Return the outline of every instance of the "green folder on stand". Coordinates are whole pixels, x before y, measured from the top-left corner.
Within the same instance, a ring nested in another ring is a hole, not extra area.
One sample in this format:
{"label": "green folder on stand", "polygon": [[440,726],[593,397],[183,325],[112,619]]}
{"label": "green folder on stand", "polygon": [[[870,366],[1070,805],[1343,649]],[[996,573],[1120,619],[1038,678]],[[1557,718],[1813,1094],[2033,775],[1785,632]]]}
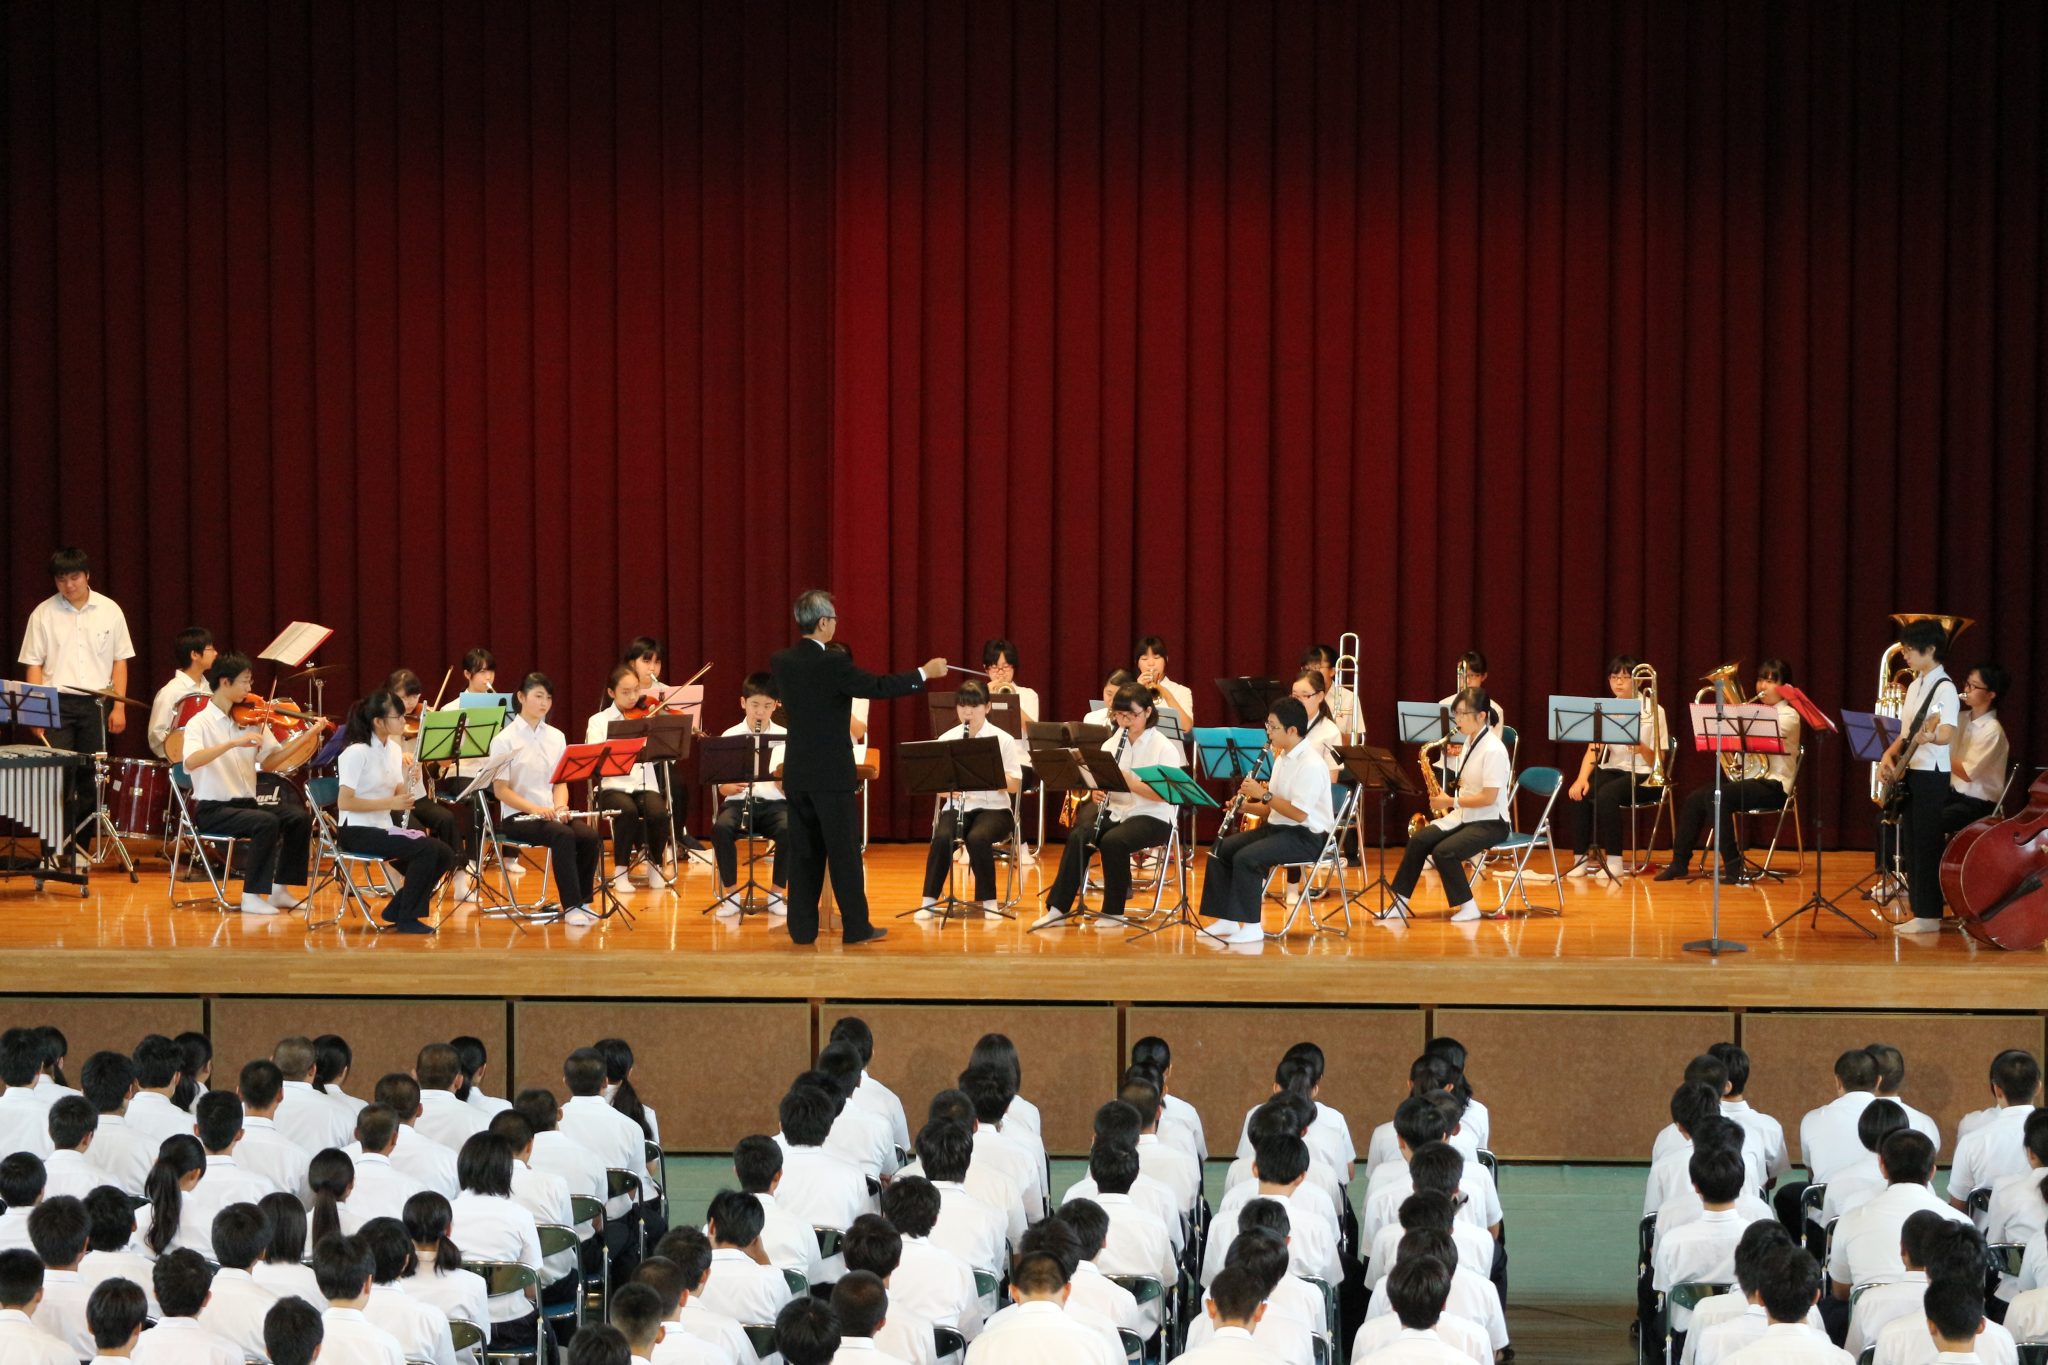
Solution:
{"label": "green folder on stand", "polygon": [[1185,769],[1171,765],[1156,765],[1136,769],[1134,773],[1164,800],[1175,805],[1217,808],[1217,804]]}

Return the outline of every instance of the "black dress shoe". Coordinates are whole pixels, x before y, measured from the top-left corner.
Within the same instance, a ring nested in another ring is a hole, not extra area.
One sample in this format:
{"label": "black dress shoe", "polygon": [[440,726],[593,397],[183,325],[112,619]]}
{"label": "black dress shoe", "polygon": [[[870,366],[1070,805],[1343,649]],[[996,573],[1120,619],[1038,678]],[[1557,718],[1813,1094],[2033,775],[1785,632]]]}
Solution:
{"label": "black dress shoe", "polygon": [[889,931],[886,927],[871,927],[865,933],[844,935],[842,941],[844,945],[851,945],[878,940],[886,937]]}
{"label": "black dress shoe", "polygon": [[433,927],[421,920],[409,919],[394,923],[389,932],[411,935],[433,935],[436,931]]}
{"label": "black dress shoe", "polygon": [[1683,879],[1689,874],[1689,865],[1674,862],[1662,869],[1652,880],[1659,881],[1674,881]]}

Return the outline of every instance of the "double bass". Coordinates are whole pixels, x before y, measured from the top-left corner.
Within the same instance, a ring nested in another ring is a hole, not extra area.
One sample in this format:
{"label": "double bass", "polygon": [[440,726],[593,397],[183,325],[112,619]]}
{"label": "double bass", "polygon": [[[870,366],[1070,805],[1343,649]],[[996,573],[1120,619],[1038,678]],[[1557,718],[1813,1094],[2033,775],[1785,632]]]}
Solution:
{"label": "double bass", "polygon": [[1940,863],[1940,885],[1947,904],[1956,913],[1966,933],[1981,942],[2010,950],[2032,950],[2048,941],[2048,773],[2029,788],[2029,804],[2023,812],[2010,818],[1986,817],[1953,836]]}

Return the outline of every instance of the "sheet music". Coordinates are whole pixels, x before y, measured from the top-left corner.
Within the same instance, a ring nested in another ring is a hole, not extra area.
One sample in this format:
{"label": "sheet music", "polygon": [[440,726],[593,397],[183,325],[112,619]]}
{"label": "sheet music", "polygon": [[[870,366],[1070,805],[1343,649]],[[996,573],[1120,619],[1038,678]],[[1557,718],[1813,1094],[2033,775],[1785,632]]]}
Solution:
{"label": "sheet music", "polygon": [[290,667],[300,667],[334,634],[333,629],[309,622],[294,621],[260,652],[259,658],[275,661]]}

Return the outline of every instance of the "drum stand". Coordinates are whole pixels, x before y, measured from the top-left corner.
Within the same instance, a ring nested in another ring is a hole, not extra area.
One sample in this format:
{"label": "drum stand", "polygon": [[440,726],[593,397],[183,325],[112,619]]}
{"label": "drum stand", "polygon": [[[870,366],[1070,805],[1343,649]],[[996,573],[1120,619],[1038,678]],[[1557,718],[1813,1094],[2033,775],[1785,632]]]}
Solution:
{"label": "drum stand", "polygon": [[108,844],[120,857],[131,883],[139,883],[139,876],[133,859],[107,811],[105,803],[105,790],[108,779],[108,755],[103,750],[92,753],[94,802],[94,813],[81,822],[71,833],[70,842],[75,849],[89,830],[92,843],[87,858],[95,867],[108,860]]}

